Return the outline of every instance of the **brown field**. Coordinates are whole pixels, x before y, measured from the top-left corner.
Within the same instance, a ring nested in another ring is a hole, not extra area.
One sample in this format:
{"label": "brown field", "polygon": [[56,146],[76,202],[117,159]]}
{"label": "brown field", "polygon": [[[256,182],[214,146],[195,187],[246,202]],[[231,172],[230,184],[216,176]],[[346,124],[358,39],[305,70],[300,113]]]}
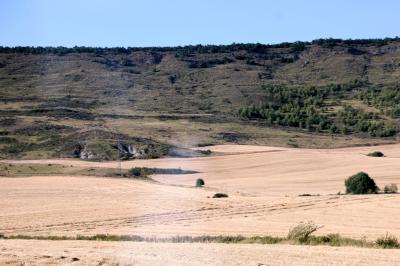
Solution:
{"label": "brown field", "polygon": [[[0,233],[7,235],[54,235],[65,236],[104,234],[154,236],[197,235],[242,235],[249,236],[262,235],[285,236],[291,227],[301,221],[311,220],[322,227],[316,234],[339,233],[344,236],[373,240],[388,233],[400,237],[399,194],[359,195],[337,195],[338,191],[344,192],[344,179],[360,171],[368,172],[380,187],[390,183],[400,183],[400,144],[382,146],[335,149],[298,149],[271,147],[230,145],[205,147],[216,152],[215,156],[195,158],[167,158],[152,160],[124,161],[121,165],[123,169],[139,166],[195,170],[201,173],[184,175],[164,175],[152,176],[157,182],[118,178],[78,176],[59,176],[49,175],[26,177],[0,177]],[[28,261],[38,255],[61,256],[64,248],[70,248],[85,260],[89,258],[89,250],[94,252],[92,264],[103,255],[110,260],[121,248],[122,256],[115,255],[117,260],[126,261],[132,255],[139,264],[154,264],[182,259],[182,264],[193,260],[201,264],[251,263],[288,264],[331,263],[339,265],[345,263],[356,265],[369,263],[374,264],[385,259],[387,264],[396,264],[400,258],[399,250],[392,251],[372,250],[346,247],[342,248],[254,245],[131,243],[103,243],[82,241],[78,243],[69,241],[58,242],[36,241],[33,249],[29,249],[34,242],[18,240],[4,240],[0,245],[3,249],[1,259],[9,261],[22,259]],[[65,166],[103,168],[118,168],[119,162],[91,162],[75,160],[60,159],[56,160],[17,161],[1,161],[7,163],[61,164]],[[386,156],[382,158],[369,157],[364,154],[376,150],[382,151]],[[205,188],[194,188],[196,178],[203,178],[206,184]],[[230,197],[221,199],[211,198],[215,192],[227,193]],[[166,253],[167,246],[177,251],[172,254]],[[298,197],[304,193],[315,195],[308,197]],[[139,253],[126,253],[128,248],[134,250]],[[197,253],[198,248],[205,253]],[[246,256],[253,256],[251,261]]]}
{"label": "brown field", "polygon": [[400,252],[396,250],[368,249],[364,248],[315,246],[311,248],[307,246],[283,245],[235,244],[223,244],[209,243],[205,244],[193,243],[153,243],[119,242],[68,241],[57,242],[53,241],[23,240],[0,240],[1,253],[0,258],[0,265],[6,264],[11,266],[20,265],[142,265],[280,265],[284,266],[291,265],[397,265],[400,260]]}

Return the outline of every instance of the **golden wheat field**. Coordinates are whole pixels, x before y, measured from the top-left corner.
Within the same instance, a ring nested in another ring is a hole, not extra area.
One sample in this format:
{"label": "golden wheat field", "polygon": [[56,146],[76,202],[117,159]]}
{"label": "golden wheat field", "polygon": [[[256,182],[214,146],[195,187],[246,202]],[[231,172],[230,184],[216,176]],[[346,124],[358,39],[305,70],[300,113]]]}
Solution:
{"label": "golden wheat field", "polygon": [[[400,237],[400,196],[396,194],[358,195],[337,195],[345,192],[344,181],[347,177],[363,170],[372,176],[380,187],[392,183],[400,183],[400,144],[382,146],[333,149],[301,149],[259,146],[227,145],[204,147],[212,150],[215,155],[207,157],[124,161],[120,164],[123,169],[139,166],[193,170],[199,173],[180,175],[154,175],[153,181],[87,176],[54,176],[0,177],[0,232],[5,235],[66,236],[105,234],[152,236],[199,236],[204,235],[285,236],[291,227],[302,221],[312,221],[323,227],[315,234],[339,233],[344,236],[361,239],[373,240],[388,233]],[[162,264],[169,261],[180,261],[185,264],[193,260],[201,264],[213,261],[217,264],[253,264],[310,265],[324,262],[340,265],[376,264],[383,260],[388,264],[396,265],[400,260],[400,251],[345,247],[338,248],[279,245],[195,243],[101,243],[93,241],[2,240],[0,245],[1,249],[0,262],[15,263],[39,259],[46,263],[70,263],[95,264],[101,260],[127,262],[143,264]],[[68,159],[55,160],[1,161],[5,163],[56,164],[102,168],[119,168],[120,162],[91,162]],[[370,151],[381,150],[386,157],[378,158],[366,156]],[[194,187],[196,178],[203,178],[206,185],[202,188]],[[227,193],[229,198],[211,198],[217,192]],[[63,256],[69,258],[77,257],[79,261],[65,261],[56,259]],[[67,249],[68,255],[62,255]]]}

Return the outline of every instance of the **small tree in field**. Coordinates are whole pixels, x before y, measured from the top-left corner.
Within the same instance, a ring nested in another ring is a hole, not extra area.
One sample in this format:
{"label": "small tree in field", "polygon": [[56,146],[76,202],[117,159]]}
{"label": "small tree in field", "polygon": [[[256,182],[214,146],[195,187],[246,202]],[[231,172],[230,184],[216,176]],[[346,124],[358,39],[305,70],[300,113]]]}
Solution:
{"label": "small tree in field", "polygon": [[359,172],[345,180],[346,192],[346,193],[357,194],[366,194],[377,193],[379,189],[375,183],[375,182],[367,173],[363,172]]}

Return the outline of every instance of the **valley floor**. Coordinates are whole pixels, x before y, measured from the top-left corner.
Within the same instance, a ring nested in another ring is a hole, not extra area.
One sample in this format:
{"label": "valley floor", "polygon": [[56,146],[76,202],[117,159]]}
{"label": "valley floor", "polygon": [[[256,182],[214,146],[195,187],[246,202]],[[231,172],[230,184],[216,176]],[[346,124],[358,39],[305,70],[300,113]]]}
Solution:
{"label": "valley floor", "polygon": [[[273,147],[229,145],[206,147],[216,152],[215,156],[195,158],[168,158],[151,160],[124,161],[121,166],[126,169],[136,166],[168,168],[179,168],[200,172],[195,174],[152,176],[157,182],[119,178],[49,175],[25,177],[0,177],[0,233],[7,235],[48,235],[67,236],[105,234],[152,236],[199,235],[240,235],[251,236],[260,235],[285,236],[290,228],[300,222],[311,220],[322,227],[316,234],[339,233],[344,236],[373,240],[388,233],[400,237],[399,212],[400,194],[358,195],[336,195],[339,191],[344,192],[344,179],[360,171],[368,172],[380,187],[390,183],[400,184],[400,144],[382,146],[348,148],[328,150],[279,148]],[[63,263],[61,256],[81,259],[76,264],[96,264],[103,259],[144,264],[173,264],[178,260],[185,264],[254,264],[280,265],[347,264],[351,265],[374,264],[396,264],[400,259],[400,251],[345,247],[339,248],[316,246],[309,246],[222,244],[195,244],[65,241],[1,240],[1,262],[36,261]],[[64,159],[51,160],[21,161],[1,161],[5,163],[61,164],[67,166],[78,166],[118,168],[118,162],[92,162]],[[367,157],[367,153],[376,150],[382,151],[386,156],[382,158]],[[203,178],[206,184],[204,188],[194,188],[196,178]],[[230,197],[217,199],[211,197],[217,192],[227,193]],[[304,192],[313,196],[300,197]],[[62,254],[69,249],[72,255]]]}

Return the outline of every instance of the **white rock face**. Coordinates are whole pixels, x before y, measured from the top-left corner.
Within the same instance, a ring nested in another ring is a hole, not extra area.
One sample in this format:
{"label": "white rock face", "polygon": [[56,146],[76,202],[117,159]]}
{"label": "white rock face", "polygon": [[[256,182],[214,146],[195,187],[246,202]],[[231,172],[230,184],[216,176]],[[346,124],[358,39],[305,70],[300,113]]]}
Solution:
{"label": "white rock face", "polygon": [[126,154],[131,158],[140,158],[144,153],[143,151],[139,150],[135,147],[132,145],[125,145],[119,144],[118,146],[118,150],[122,153]]}
{"label": "white rock face", "polygon": [[128,152],[134,156],[138,153],[136,149],[136,148],[131,145],[129,145],[128,148]]}
{"label": "white rock face", "polygon": [[80,154],[80,159],[87,160],[93,159],[94,158],[94,154],[90,151],[88,151],[85,147],[84,149]]}

